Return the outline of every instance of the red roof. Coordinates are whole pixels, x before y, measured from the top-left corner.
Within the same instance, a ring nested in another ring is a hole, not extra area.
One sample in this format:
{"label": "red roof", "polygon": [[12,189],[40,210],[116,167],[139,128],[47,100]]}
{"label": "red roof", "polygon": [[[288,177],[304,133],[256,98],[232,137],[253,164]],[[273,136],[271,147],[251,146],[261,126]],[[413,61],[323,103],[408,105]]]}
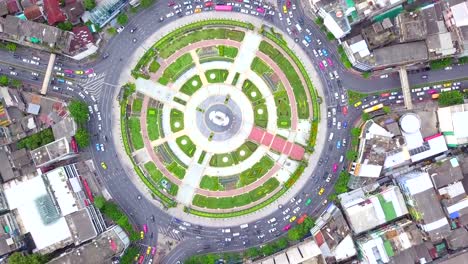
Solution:
{"label": "red roof", "polygon": [[24,10],[24,14],[28,20],[34,20],[39,18],[42,16],[42,12],[41,12],[39,7],[36,5],[31,5],[33,6],[26,7]]}
{"label": "red roof", "polygon": [[49,25],[53,25],[57,23],[66,21],[66,17],[64,13],[62,11],[59,6],[59,0],[44,0],[44,8],[47,18]]}
{"label": "red roof", "polygon": [[70,52],[73,52],[77,50],[86,48],[87,44],[94,43],[94,38],[91,32],[87,26],[79,26],[73,28],[72,31],[74,34],[74,36],[71,42],[70,47]]}
{"label": "red roof", "polygon": [[16,0],[9,0],[7,3],[7,8],[10,14],[15,14],[19,12],[20,10],[18,4]]}

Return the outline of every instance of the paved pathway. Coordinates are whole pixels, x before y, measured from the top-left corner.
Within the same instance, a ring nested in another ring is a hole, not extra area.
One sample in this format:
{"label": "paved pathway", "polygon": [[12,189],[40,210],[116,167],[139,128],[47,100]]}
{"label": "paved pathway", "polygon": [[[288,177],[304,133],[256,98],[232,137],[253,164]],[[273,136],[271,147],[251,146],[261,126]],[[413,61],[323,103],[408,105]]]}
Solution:
{"label": "paved pathway", "polygon": [[203,86],[208,84],[205,73],[202,67],[201,67],[198,54],[197,55],[196,50],[191,50],[190,53],[195,64],[196,71],[200,77],[201,81]]}
{"label": "paved pathway", "polygon": [[201,155],[202,151],[199,147],[196,151],[194,157],[189,165],[184,178],[180,187],[179,185],[179,191],[177,195],[177,200],[181,203],[187,206],[191,205],[193,198],[194,194],[198,188],[200,182],[203,175],[204,167],[205,164],[199,164],[198,161]]}
{"label": "paved pathway", "polygon": [[305,153],[305,149],[301,146],[290,141],[287,141],[281,137],[265,131],[261,128],[257,127],[253,127],[253,128],[248,138],[253,141],[268,147],[277,152],[282,153],[290,157],[295,160],[302,160]]}
{"label": "paved pathway", "polygon": [[229,74],[227,78],[226,83],[231,84],[237,72],[241,74],[246,71],[250,70],[250,66],[255,57],[255,53],[256,53],[260,44],[262,37],[254,32],[250,32],[246,32],[245,36],[241,45],[238,51],[238,55],[235,59],[234,64],[230,70]]}
{"label": "paved pathway", "polygon": [[[189,222],[205,225],[217,226],[238,225],[250,222],[266,216],[277,209],[277,204],[284,204],[299,191],[307,180],[307,177],[300,177],[296,184],[275,202],[268,206],[252,214],[245,215],[238,217],[222,219],[211,219],[188,214],[182,211],[183,208],[172,208],[168,210],[171,215]],[[177,23],[172,23],[165,25],[143,42],[134,53],[128,66],[121,76],[118,83],[121,85],[134,79],[130,76],[131,65],[135,65],[146,50],[162,37],[172,31],[181,26],[208,19],[218,18],[220,13],[211,12],[207,12],[192,16],[187,16],[179,19]],[[122,141],[118,137],[114,137],[116,145],[123,162],[126,166],[125,169],[133,183],[141,189],[147,190],[134,171],[131,163],[126,157]],[[316,151],[311,157],[309,164],[316,164],[320,156],[323,147],[326,142],[326,122],[320,122],[317,138]],[[225,18],[240,21],[244,21],[248,20],[258,28],[263,24],[272,26],[270,23],[261,19],[247,15],[236,13],[223,13]],[[323,97],[323,86],[316,70],[309,59],[302,60],[302,62],[310,76],[321,97]],[[119,119],[120,115],[120,108],[117,100],[113,100],[114,104],[113,118],[118,122],[112,122],[113,133],[121,138],[120,123]],[[284,32],[282,32],[289,47],[293,47],[292,48],[299,58],[307,58],[305,52]],[[304,173],[306,175],[311,175],[314,166],[309,166]],[[326,111],[326,104],[320,104],[321,113]],[[181,183],[176,177],[173,182]],[[167,66],[163,60],[161,67]],[[146,126],[142,126],[142,131],[146,130]],[[144,111],[142,117],[146,117],[146,112]],[[156,155],[151,152],[151,157]],[[150,145],[146,144],[147,149]],[[163,171],[167,171],[164,167]],[[155,202],[156,205],[160,205]]]}

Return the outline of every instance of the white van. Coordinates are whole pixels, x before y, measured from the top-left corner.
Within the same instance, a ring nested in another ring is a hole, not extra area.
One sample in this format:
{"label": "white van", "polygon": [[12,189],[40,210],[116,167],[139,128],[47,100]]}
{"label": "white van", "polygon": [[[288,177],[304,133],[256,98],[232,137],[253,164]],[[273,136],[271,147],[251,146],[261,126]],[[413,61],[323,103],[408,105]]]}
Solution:
{"label": "white van", "polygon": [[303,38],[302,43],[305,47],[308,47],[309,45],[309,43],[305,40]]}
{"label": "white van", "polygon": [[333,139],[334,133],[333,132],[331,133],[330,134],[328,141],[332,141]]}
{"label": "white van", "polygon": [[342,156],[341,154],[339,162],[341,162],[339,163],[343,162],[344,158],[343,154]]}
{"label": "white van", "polygon": [[295,26],[298,31],[301,32],[302,32],[302,29],[300,25],[298,24],[295,25]]}
{"label": "white van", "polygon": [[240,233],[233,233],[233,237],[236,237],[240,235]]}
{"label": "white van", "polygon": [[248,224],[244,224],[239,226],[241,227],[239,228],[243,229],[247,228],[249,225]]}

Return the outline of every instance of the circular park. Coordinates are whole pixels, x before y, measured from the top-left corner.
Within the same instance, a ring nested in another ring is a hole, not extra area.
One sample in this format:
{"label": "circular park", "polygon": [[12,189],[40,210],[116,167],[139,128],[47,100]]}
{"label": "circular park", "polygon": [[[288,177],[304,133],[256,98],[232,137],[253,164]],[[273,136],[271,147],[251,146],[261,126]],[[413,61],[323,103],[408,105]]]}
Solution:
{"label": "circular park", "polygon": [[289,190],[302,175],[314,150],[320,113],[317,94],[303,65],[279,34],[273,30],[234,20],[205,20],[183,26],[162,37],[147,50],[132,70],[132,79],[125,85],[121,98],[121,127],[125,149],[139,177],[151,192],[154,198],[160,201],[167,207],[181,206],[188,213],[203,217],[220,218],[233,217],[251,213],[271,204]]}

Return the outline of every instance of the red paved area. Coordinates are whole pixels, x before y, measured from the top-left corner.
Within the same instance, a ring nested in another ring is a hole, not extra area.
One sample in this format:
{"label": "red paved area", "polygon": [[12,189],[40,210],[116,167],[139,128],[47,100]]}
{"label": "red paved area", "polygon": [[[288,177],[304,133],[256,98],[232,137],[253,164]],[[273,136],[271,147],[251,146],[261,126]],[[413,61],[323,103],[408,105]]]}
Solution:
{"label": "red paved area", "polygon": [[266,132],[261,143],[266,146],[270,146],[270,145],[272,141],[274,136],[271,134],[267,132]]}
{"label": "red paved area", "polygon": [[283,152],[283,149],[286,143],[286,141],[282,138],[278,136],[275,136],[275,138],[272,143],[271,148],[276,151],[281,153],[288,154]]}
{"label": "red paved area", "polygon": [[[305,153],[305,149],[301,146],[292,142],[287,141],[283,138],[279,136],[269,133],[258,127],[253,127],[253,128],[249,136],[249,139],[255,142],[269,147],[275,151],[285,154],[289,156],[295,160],[302,160]],[[273,138],[273,141],[270,139]],[[271,142],[271,147],[270,145]]]}
{"label": "red paved area", "polygon": [[292,149],[289,155],[292,159],[298,160],[302,160],[304,156],[305,152],[305,150],[302,146],[295,144],[294,144]]}
{"label": "red paved area", "polygon": [[262,139],[265,132],[261,129],[256,127],[253,127],[249,136],[250,139],[257,142],[261,142]]}

